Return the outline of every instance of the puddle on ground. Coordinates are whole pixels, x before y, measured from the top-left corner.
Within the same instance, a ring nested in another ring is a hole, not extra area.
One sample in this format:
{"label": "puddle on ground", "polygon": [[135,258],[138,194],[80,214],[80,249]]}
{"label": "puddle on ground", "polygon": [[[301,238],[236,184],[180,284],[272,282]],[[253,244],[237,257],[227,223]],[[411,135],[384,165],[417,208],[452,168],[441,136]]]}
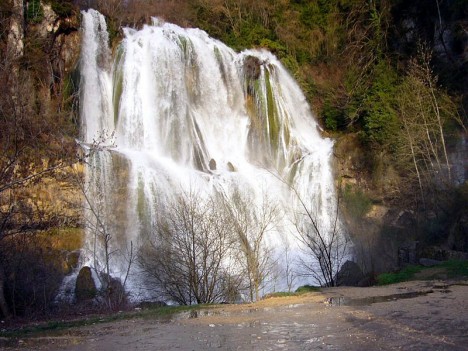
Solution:
{"label": "puddle on ground", "polygon": [[224,311],[216,310],[212,309],[214,310],[193,310],[181,312],[178,313],[172,318],[176,320],[185,319],[195,319],[208,316],[224,316],[229,315],[229,313]]}
{"label": "puddle on ground", "polygon": [[374,303],[388,302],[397,300],[404,299],[414,298],[420,296],[424,296],[434,291],[430,290],[429,291],[419,292],[411,292],[407,293],[397,294],[382,296],[378,296],[362,298],[358,298],[354,299],[346,297],[331,297],[324,302],[332,306],[368,306]]}
{"label": "puddle on ground", "polygon": [[[177,320],[184,319],[194,319],[209,316],[228,316],[232,313],[216,309],[209,310],[193,310],[181,312],[177,313],[175,317],[171,317],[169,318]],[[274,308],[265,307],[263,308],[250,308],[240,311],[241,314],[254,314],[260,311],[269,312],[275,311]],[[297,308],[304,305],[302,304],[291,304],[283,307],[290,309]]]}

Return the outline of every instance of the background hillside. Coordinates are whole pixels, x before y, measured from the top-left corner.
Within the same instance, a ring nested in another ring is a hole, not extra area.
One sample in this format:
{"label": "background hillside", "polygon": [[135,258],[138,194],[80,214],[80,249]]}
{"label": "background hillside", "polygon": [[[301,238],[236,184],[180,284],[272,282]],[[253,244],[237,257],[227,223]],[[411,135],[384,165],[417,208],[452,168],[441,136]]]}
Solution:
{"label": "background hillside", "polygon": [[[0,131],[0,306],[3,313],[25,314],[29,311],[47,311],[63,275],[73,267],[69,253],[80,246],[80,191],[75,180],[80,174],[74,141],[79,129],[79,96],[77,74],[80,40],[80,9],[95,8],[106,16],[114,50],[122,36],[121,26],[140,27],[156,16],[183,26],[198,27],[237,50],[255,47],[268,49],[278,56],[302,87],[326,135],[336,139],[335,155],[336,183],[340,190],[342,208],[361,268],[369,274],[393,269],[423,257],[442,259],[461,257],[468,251],[468,204],[466,128],[468,48],[468,2],[461,0],[400,1],[338,0],[325,1],[261,0],[253,2],[246,0],[100,0],[63,1],[53,0],[7,0],[0,3]],[[75,245],[68,247],[52,242],[53,234],[74,236]]]}

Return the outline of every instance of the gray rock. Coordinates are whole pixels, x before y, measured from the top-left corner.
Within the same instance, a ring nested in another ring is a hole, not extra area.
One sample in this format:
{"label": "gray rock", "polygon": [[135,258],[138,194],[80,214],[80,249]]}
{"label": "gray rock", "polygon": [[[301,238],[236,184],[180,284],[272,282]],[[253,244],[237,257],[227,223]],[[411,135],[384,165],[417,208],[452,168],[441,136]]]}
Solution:
{"label": "gray rock", "polygon": [[343,264],[338,273],[336,281],[338,286],[358,286],[360,282],[362,282],[365,276],[361,269],[357,263],[348,260]]}
{"label": "gray rock", "polygon": [[357,286],[360,287],[368,287],[373,285],[372,280],[370,276],[366,276],[358,282]]}
{"label": "gray rock", "polygon": [[102,281],[101,294],[105,296],[108,301],[111,301],[113,306],[121,306],[127,302],[127,295],[123,285],[120,279],[115,277],[110,276],[103,272],[101,272],[100,276]]}
{"label": "gray rock", "polygon": [[419,242],[417,241],[409,241],[400,246],[398,250],[398,254],[399,266],[403,267],[410,264],[417,264],[417,259],[419,248]]}
{"label": "gray rock", "polygon": [[262,63],[259,58],[258,58],[254,56],[247,56],[244,61],[244,72],[247,78],[255,80],[258,79],[261,73],[261,65]]}
{"label": "gray rock", "polygon": [[430,267],[434,266],[439,265],[443,262],[442,261],[426,258],[420,258],[419,260],[419,264],[426,267]]}

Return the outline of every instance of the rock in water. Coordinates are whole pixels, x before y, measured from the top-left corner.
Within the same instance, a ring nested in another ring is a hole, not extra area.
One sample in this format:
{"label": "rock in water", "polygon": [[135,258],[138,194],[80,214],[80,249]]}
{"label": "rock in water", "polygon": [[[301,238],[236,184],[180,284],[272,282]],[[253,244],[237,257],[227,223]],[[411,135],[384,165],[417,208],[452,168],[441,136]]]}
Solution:
{"label": "rock in water", "polygon": [[90,267],[85,266],[80,269],[76,282],[75,289],[75,295],[78,303],[80,302],[92,299],[96,297],[97,291],[95,283],[92,277],[92,273]]}
{"label": "rock in water", "polygon": [[211,170],[216,170],[216,161],[214,159],[210,159],[209,164],[210,171]]}
{"label": "rock in water", "polygon": [[244,62],[244,71],[247,77],[251,79],[256,80],[260,77],[261,69],[260,70],[261,63],[260,59],[254,56],[247,56]]}

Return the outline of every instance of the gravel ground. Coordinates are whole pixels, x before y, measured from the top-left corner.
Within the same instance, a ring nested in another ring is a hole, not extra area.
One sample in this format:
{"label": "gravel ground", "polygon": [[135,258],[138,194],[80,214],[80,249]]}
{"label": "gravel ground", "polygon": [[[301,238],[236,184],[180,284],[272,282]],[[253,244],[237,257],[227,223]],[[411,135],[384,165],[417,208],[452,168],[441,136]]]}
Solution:
{"label": "gravel ground", "polygon": [[7,350],[72,350],[76,351],[161,350],[354,350],[468,350],[468,282],[432,281],[413,281],[384,287],[354,288],[345,287],[324,289],[319,293],[312,293],[295,297],[271,298],[253,304],[233,305],[221,305],[213,308],[182,313],[167,319],[145,319],[139,318],[70,329],[51,335],[43,335],[18,339],[0,339],[0,348]]}

